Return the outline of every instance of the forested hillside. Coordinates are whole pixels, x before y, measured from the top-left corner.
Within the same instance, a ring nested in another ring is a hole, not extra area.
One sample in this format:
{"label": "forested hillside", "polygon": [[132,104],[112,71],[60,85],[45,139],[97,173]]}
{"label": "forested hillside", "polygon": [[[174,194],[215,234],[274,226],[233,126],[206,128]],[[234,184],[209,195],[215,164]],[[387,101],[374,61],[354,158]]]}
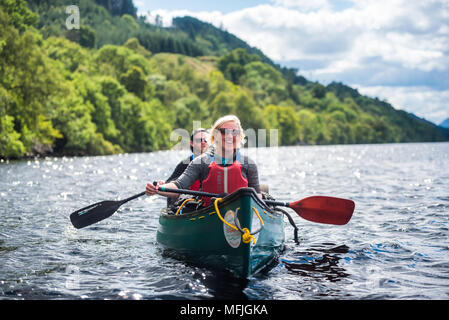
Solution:
{"label": "forested hillside", "polygon": [[197,120],[207,127],[219,116],[233,112],[240,117],[245,128],[279,129],[279,143],[283,145],[306,144],[370,143],[425,141],[449,140],[449,131],[405,112],[396,110],[388,103],[360,95],[356,90],[339,83],[333,83],[327,86],[311,82],[296,74],[295,70],[277,66],[259,51],[226,32],[192,18],[178,18],[172,29],[150,25],[137,16],[132,1],[106,0],[82,0],[69,2],[79,6],[81,20],[80,29],[68,30],[66,26],[68,0],[0,0],[0,158],[13,158],[46,154],[95,155],[129,152],[144,152],[170,148],[175,142],[170,141],[170,133],[177,128],[192,129],[192,121]]}

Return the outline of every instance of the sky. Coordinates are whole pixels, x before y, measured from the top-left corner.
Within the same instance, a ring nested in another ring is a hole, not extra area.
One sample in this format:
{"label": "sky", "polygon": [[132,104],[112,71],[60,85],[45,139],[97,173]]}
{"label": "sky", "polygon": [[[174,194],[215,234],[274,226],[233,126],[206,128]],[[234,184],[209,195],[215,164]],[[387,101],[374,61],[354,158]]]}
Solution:
{"label": "sky", "polygon": [[259,48],[271,59],[282,66],[298,68],[300,74],[312,81],[317,81],[325,85],[333,81],[340,82],[357,89],[362,94],[389,102],[397,109],[402,109],[438,124],[449,117],[449,0],[240,0],[213,1],[209,0],[134,0],[139,15],[147,14],[149,23],[153,21],[156,15],[161,15],[164,26],[170,26],[173,17],[189,15],[227,30],[253,46]]}

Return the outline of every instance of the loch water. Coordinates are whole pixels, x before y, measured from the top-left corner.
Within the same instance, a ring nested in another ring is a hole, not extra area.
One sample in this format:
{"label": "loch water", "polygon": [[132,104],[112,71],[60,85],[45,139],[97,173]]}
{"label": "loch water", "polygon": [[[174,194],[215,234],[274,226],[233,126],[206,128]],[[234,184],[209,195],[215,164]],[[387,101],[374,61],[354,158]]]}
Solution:
{"label": "loch water", "polygon": [[166,255],[156,241],[159,211],[166,202],[162,197],[141,197],[122,206],[113,216],[94,225],[78,230],[71,225],[69,218],[71,212],[99,201],[123,199],[143,191],[147,182],[168,177],[177,163],[186,156],[187,151],[166,151],[108,156],[47,158],[0,162],[0,299],[234,299],[265,300],[372,299],[449,299],[449,143],[412,143],[402,144],[308,146],[244,149],[257,163],[261,183],[269,185],[271,195],[281,201],[295,201],[311,195],[324,195],[352,199],[356,205],[352,220],[345,226],[324,225],[307,221],[290,211],[299,230],[299,243],[294,242],[293,229],[286,219],[286,249],[279,258],[268,268],[248,279],[238,279],[228,273],[189,264]]}

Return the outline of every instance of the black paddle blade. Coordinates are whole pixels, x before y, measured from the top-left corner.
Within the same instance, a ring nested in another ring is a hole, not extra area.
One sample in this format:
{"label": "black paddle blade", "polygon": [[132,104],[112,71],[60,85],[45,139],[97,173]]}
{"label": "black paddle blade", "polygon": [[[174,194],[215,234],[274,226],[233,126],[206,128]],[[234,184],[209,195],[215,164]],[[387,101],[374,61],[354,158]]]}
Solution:
{"label": "black paddle blade", "polygon": [[98,203],[97,203],[78,210],[74,212],[70,215],[70,219],[74,227],[78,229],[83,228],[92,224],[96,223],[109,217],[119,208],[123,201],[103,201]]}

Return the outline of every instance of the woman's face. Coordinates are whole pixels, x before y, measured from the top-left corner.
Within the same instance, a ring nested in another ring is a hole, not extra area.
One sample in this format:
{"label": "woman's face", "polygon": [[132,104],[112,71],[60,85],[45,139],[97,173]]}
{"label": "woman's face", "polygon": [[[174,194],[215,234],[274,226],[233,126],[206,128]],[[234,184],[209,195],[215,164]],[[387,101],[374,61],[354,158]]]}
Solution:
{"label": "woman's face", "polygon": [[196,156],[205,152],[205,151],[209,145],[208,142],[209,134],[206,132],[199,132],[194,135],[192,143],[193,151],[194,155]]}
{"label": "woman's face", "polygon": [[237,147],[240,140],[240,129],[237,123],[231,121],[225,123],[218,129],[219,133],[216,133],[217,137],[217,146],[221,149],[223,157],[227,158],[232,156],[234,151]]}

